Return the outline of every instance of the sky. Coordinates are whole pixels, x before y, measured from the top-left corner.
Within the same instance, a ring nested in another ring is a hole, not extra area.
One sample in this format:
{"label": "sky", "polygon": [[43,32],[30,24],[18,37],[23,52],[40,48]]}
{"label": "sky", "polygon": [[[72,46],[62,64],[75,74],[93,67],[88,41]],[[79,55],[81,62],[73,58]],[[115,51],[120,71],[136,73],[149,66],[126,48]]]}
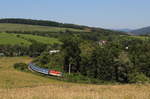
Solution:
{"label": "sky", "polygon": [[150,26],[150,0],[0,0],[0,18],[19,18],[38,19],[49,20],[61,22],[66,23],[70,23],[84,25],[98,27],[111,29],[115,29],[128,28],[134,29],[143,27]]}

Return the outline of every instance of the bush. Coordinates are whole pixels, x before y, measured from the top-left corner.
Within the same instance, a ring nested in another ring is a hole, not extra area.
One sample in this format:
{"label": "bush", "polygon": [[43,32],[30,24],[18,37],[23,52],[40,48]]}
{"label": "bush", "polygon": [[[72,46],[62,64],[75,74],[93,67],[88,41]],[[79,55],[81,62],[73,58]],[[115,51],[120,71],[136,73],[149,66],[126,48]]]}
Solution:
{"label": "bush", "polygon": [[64,74],[63,77],[63,79],[61,80],[65,81],[77,83],[85,83],[98,84],[106,83],[106,82],[98,79],[92,78],[87,77],[80,74],[69,74],[71,75],[67,74]]}
{"label": "bush", "polygon": [[142,73],[133,73],[135,74],[130,74],[129,77],[129,82],[132,83],[143,83],[150,82],[150,80],[147,76]]}
{"label": "bush", "polygon": [[14,63],[14,68],[18,70],[24,71],[28,71],[28,65],[24,63],[16,63],[15,65]]}

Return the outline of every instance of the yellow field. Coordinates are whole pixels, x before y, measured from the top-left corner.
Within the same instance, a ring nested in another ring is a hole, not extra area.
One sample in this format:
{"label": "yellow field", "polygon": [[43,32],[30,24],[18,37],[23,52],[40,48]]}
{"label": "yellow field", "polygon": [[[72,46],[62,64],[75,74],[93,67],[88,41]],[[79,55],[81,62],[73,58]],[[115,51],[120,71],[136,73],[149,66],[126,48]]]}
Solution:
{"label": "yellow field", "polygon": [[39,76],[37,76],[31,73],[27,73],[18,71],[13,69],[12,66],[15,62],[24,62],[28,63],[33,59],[26,57],[16,57],[14,58],[0,58],[0,99],[150,99],[150,86],[149,84],[141,85],[136,84],[134,85],[102,85],[82,84],[77,84],[60,82],[55,80],[50,79]]}
{"label": "yellow field", "polygon": [[37,76],[30,73],[21,72],[14,69],[13,66],[14,63],[23,62],[28,63],[33,59],[26,57],[19,57],[9,58],[3,57],[5,58],[0,58],[0,88],[17,88],[24,87],[28,87],[32,86],[30,87],[36,86],[49,84],[49,82],[56,82],[55,80],[47,79],[43,77]]}

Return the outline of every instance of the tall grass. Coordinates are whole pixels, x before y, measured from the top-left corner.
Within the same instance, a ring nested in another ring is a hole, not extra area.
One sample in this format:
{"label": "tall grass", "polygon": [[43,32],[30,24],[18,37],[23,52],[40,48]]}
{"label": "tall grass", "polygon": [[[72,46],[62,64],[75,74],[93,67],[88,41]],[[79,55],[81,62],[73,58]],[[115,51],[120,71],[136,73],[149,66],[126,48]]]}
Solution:
{"label": "tall grass", "polygon": [[0,61],[0,88],[15,88],[26,87],[30,87],[42,85],[46,85],[50,83],[51,82],[56,82],[55,80],[47,79],[43,77],[37,76],[33,74],[19,71],[14,69],[13,66],[13,64],[22,62],[27,63],[29,63],[32,59],[28,57],[4,57],[2,58],[1,56]]}
{"label": "tall grass", "polygon": [[22,88],[10,89],[6,89],[0,90],[0,94],[1,98],[6,99],[150,99],[150,85],[106,85],[88,85],[70,84],[51,84],[47,86],[42,86],[30,88]]}
{"label": "tall grass", "polygon": [[28,63],[28,62],[32,61],[32,59],[28,57],[1,57],[0,60],[0,99],[150,99],[150,86],[149,84],[141,85],[136,84],[126,85],[100,85],[84,84],[66,83],[55,80],[50,79],[35,75],[31,73],[23,72],[18,71],[13,68],[13,64],[15,63],[22,62]]}

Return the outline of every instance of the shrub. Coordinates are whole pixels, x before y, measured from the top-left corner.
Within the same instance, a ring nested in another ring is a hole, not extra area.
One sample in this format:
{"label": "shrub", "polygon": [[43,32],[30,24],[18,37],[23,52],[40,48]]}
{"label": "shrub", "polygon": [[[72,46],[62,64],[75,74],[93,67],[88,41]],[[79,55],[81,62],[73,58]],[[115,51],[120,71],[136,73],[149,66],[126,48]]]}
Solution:
{"label": "shrub", "polygon": [[16,63],[15,65],[14,63],[14,68],[21,71],[28,71],[28,65],[24,63]]}
{"label": "shrub", "polygon": [[129,77],[129,82],[132,83],[143,83],[150,82],[150,80],[147,76],[142,73],[133,73],[135,74],[130,74]]}
{"label": "shrub", "polygon": [[80,74],[75,74],[71,73],[70,75],[68,74],[64,74],[63,77],[62,81],[63,80],[64,81],[73,82],[76,83],[74,82],[79,83],[85,83],[98,84],[106,83],[106,82],[98,79],[92,78],[87,77]]}

